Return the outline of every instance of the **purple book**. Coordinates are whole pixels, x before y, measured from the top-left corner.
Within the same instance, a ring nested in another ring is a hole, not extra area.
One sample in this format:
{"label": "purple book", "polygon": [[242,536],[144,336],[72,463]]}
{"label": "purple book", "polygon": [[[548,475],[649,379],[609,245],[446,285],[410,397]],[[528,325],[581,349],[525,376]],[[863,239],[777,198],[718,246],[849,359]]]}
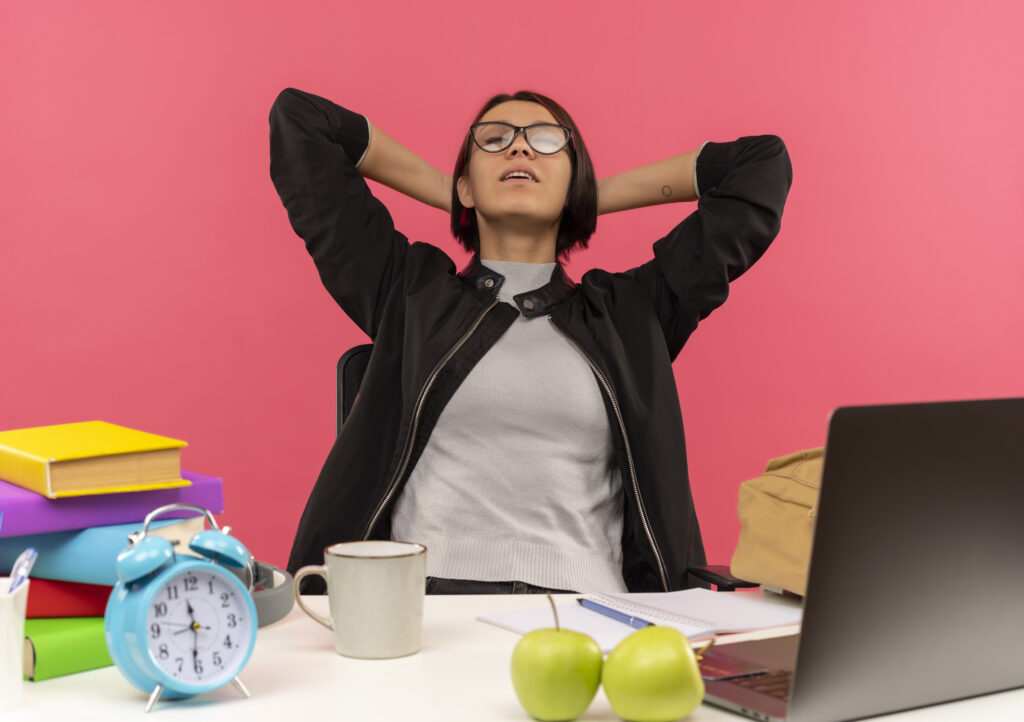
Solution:
{"label": "purple book", "polygon": [[[222,479],[182,470],[181,477],[192,482],[190,486],[142,491],[81,496],[58,499],[49,499],[39,494],[0,480],[0,537],[8,537],[88,528],[94,526],[139,522],[151,511],[161,506],[174,503],[186,503],[205,507],[215,514],[224,513]],[[161,519],[194,516],[195,512],[181,511],[162,515]]]}

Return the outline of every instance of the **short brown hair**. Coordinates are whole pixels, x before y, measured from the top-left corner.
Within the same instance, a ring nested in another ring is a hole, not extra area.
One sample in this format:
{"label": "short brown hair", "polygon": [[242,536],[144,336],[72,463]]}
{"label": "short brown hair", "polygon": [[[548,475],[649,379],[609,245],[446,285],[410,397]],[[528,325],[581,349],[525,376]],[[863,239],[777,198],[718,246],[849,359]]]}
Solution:
{"label": "short brown hair", "polygon": [[[474,118],[473,123],[477,123],[487,111],[500,104],[511,101],[524,101],[537,103],[549,111],[558,123],[570,128],[572,133],[569,151],[572,167],[572,173],[564,210],[559,225],[555,254],[566,257],[576,248],[585,248],[596,227],[597,211],[597,189],[594,169],[582,137],[575,123],[566,110],[550,98],[532,91],[522,90],[512,94],[498,94],[487,101]],[[458,195],[457,184],[468,162],[472,141],[468,131],[456,161],[452,184],[451,225],[452,234],[465,249],[476,254],[480,249],[479,234],[475,209],[463,207]]]}

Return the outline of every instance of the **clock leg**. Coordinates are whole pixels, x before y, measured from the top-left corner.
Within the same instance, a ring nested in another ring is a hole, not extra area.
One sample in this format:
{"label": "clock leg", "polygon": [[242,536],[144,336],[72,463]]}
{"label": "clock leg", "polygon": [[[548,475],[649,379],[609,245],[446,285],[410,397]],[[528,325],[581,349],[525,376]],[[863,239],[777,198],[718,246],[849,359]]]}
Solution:
{"label": "clock leg", "polygon": [[251,697],[250,693],[241,681],[239,677],[235,677],[232,681],[232,683],[235,687],[243,696],[247,697]]}
{"label": "clock leg", "polygon": [[149,700],[146,707],[145,712],[149,713],[155,703],[159,698],[163,690],[163,685],[157,684],[150,696]]}

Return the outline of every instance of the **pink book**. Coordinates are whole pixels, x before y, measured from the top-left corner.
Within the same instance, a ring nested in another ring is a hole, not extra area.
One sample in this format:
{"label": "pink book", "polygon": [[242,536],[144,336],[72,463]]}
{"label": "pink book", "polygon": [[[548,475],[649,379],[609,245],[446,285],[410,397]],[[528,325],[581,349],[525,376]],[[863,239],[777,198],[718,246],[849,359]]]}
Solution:
{"label": "pink book", "polygon": [[[172,503],[190,503],[209,509],[214,514],[224,513],[222,479],[182,470],[181,477],[191,482],[191,486],[113,494],[93,495],[55,499],[49,499],[37,493],[0,480],[0,538],[88,528],[94,526],[139,522],[153,509]],[[170,512],[160,518],[179,518],[194,516],[194,511]]]}

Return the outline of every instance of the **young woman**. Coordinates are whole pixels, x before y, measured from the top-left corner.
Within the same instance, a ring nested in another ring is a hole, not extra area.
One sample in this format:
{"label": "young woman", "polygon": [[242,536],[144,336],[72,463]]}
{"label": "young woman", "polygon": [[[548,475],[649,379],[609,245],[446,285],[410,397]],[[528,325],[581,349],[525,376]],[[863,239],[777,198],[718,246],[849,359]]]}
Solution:
{"label": "young woman", "polygon": [[[428,593],[567,591],[670,591],[694,585],[685,570],[706,561],[689,485],[682,422],[671,364],[700,320],[726,300],[730,283],[758,259],[777,234],[792,175],[786,147],[775,135],[712,144],[597,182],[583,139],[568,113],[551,99],[529,92],[497,96],[487,103],[469,127],[452,177],[441,173],[357,114],[312,94],[288,88],[277,97],[270,114],[271,175],[295,231],[304,240],[328,292],[375,344],[357,401],[325,464],[300,521],[287,568],[320,562],[324,547],[342,540],[396,538],[427,545]],[[624,272],[590,271],[575,285],[558,261],[588,243],[598,214],[697,198],[699,207],[654,246],[653,260]],[[436,246],[408,242],[364,182],[365,176],[451,214],[453,235],[474,255],[462,271]]]}

